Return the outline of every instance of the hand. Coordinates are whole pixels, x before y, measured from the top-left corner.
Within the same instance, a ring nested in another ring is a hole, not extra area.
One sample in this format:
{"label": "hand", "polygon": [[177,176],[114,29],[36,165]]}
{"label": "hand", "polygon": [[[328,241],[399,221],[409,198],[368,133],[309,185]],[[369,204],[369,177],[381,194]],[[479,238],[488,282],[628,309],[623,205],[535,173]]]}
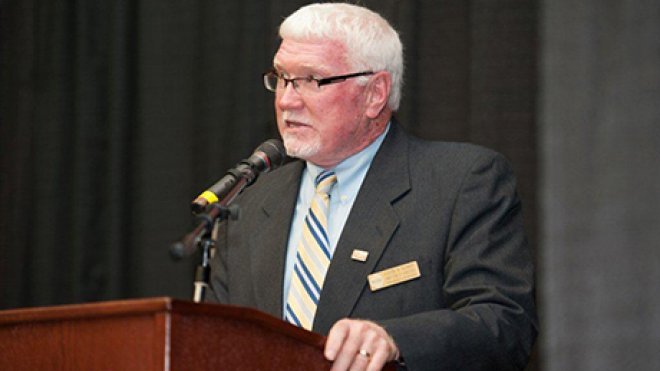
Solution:
{"label": "hand", "polygon": [[399,358],[399,350],[391,336],[379,325],[370,321],[353,319],[342,319],[334,324],[330,331],[326,342],[324,354],[327,359],[334,362],[331,371],[358,370],[367,370],[374,371],[382,369],[385,363]]}

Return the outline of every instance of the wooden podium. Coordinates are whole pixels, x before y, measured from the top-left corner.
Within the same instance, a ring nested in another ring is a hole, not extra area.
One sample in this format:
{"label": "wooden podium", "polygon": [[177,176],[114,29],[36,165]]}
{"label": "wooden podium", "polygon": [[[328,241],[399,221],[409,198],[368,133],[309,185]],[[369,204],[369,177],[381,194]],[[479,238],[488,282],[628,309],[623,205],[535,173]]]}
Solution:
{"label": "wooden podium", "polygon": [[0,311],[0,370],[247,370],[328,370],[332,364],[323,357],[324,337],[296,327],[256,310],[230,306],[194,303],[166,298],[155,298]]}

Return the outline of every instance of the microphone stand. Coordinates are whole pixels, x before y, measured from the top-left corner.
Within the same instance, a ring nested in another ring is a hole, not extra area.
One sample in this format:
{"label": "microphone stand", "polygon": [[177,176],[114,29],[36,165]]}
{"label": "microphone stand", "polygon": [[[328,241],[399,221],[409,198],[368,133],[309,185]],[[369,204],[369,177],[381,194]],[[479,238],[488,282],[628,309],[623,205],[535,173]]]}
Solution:
{"label": "microphone stand", "polygon": [[211,249],[214,244],[213,238],[205,238],[200,240],[199,245],[201,247],[202,251],[201,263],[196,267],[195,276],[193,284],[194,285],[193,302],[199,303],[204,300],[209,283],[210,275],[210,265]]}
{"label": "microphone stand", "polygon": [[212,234],[213,228],[218,221],[225,220],[230,217],[235,220],[239,217],[239,209],[236,207],[227,207],[234,199],[249,183],[252,179],[242,176],[231,190],[222,200],[207,207],[208,212],[197,215],[197,227],[178,242],[174,243],[170,248],[170,253],[176,260],[192,254],[199,248],[202,252],[201,263],[196,267],[194,285],[193,301],[198,303],[204,301],[206,292],[209,286],[211,251],[215,243]]}
{"label": "microphone stand", "polygon": [[212,231],[219,220],[225,220],[229,217],[238,219],[238,209],[227,207],[242,190],[256,180],[260,172],[266,172],[282,165],[286,157],[284,145],[281,140],[271,139],[259,146],[249,158],[240,162],[214,185],[195,199],[191,206],[193,214],[197,215],[198,221],[197,227],[178,242],[171,245],[170,250],[171,256],[176,259],[193,254],[199,247],[202,251],[202,260],[195,273],[193,301],[200,302],[204,300],[206,291],[209,287],[210,271],[210,262],[215,242],[212,235]]}
{"label": "microphone stand", "polygon": [[206,295],[206,291],[209,286],[210,274],[210,269],[211,251],[215,243],[212,235],[213,227],[217,221],[225,220],[230,217],[235,220],[238,216],[238,208],[232,207],[221,206],[217,204],[213,204],[209,213],[200,216],[203,220],[202,224],[206,227],[200,232],[204,234],[197,240],[197,247],[202,250],[201,261],[195,270],[193,301],[197,303],[203,302]]}

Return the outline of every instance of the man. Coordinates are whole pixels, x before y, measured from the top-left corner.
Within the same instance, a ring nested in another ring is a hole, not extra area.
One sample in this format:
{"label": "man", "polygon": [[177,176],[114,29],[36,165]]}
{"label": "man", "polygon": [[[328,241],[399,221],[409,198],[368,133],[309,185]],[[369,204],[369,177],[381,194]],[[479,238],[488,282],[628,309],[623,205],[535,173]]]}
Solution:
{"label": "man", "polygon": [[254,307],[321,334],[327,334],[325,354],[336,370],[378,370],[388,361],[397,360],[412,370],[436,369],[461,370],[523,369],[538,329],[534,305],[532,263],[522,228],[520,203],[516,195],[515,181],[505,160],[497,153],[472,145],[422,141],[405,134],[392,116],[399,104],[403,70],[402,47],[396,31],[377,14],[355,5],[326,3],[305,6],[287,18],[280,27],[282,42],[274,58],[274,70],[264,75],[265,86],[274,92],[277,123],[288,154],[298,159],[262,177],[235,201],[241,208],[241,220],[222,223],[212,267],[212,299],[224,303]]}

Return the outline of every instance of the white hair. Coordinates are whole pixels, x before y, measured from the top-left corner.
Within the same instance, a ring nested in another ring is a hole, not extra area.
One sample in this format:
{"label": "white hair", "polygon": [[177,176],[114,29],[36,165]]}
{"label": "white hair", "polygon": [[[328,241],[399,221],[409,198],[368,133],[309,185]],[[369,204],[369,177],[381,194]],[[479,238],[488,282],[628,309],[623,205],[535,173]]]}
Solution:
{"label": "white hair", "polygon": [[302,7],[285,19],[280,26],[279,34],[282,39],[290,39],[298,41],[326,39],[341,42],[346,48],[348,63],[359,72],[366,70],[379,71],[384,70],[390,72],[392,83],[388,104],[391,111],[396,111],[399,106],[403,81],[403,48],[398,34],[388,22],[378,14],[366,8],[355,5],[340,3],[318,3]]}

